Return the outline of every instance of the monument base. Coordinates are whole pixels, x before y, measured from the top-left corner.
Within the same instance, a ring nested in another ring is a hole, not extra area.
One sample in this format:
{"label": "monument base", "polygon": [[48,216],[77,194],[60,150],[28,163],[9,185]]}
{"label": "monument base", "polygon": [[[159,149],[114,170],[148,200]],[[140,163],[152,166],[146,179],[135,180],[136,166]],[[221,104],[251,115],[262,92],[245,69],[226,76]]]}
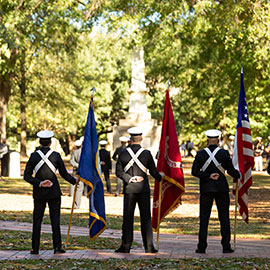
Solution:
{"label": "monument base", "polygon": [[131,127],[137,126],[143,129],[143,139],[141,144],[144,149],[150,150],[154,158],[156,157],[157,152],[158,152],[162,126],[157,124],[157,120],[153,119],[144,120],[144,121],[137,122],[132,119],[120,119],[119,124],[118,126],[114,126],[112,135],[110,139],[110,144],[112,147],[113,152],[120,144],[119,137],[124,136],[129,136],[127,130]]}

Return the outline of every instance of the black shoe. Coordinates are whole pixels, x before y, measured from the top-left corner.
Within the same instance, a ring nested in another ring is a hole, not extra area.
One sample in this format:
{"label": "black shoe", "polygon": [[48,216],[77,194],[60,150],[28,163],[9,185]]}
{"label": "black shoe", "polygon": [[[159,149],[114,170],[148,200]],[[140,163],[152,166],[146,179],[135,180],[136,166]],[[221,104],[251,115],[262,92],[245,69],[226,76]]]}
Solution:
{"label": "black shoe", "polygon": [[196,249],[195,252],[195,253],[204,254],[206,253],[205,250]]}
{"label": "black shoe", "polygon": [[228,249],[223,250],[223,253],[233,253],[234,251],[234,250],[230,248]]}
{"label": "black shoe", "polygon": [[39,251],[32,250],[31,249],[30,254],[37,255],[39,254]]}
{"label": "black shoe", "polygon": [[145,250],[145,253],[156,253],[159,251],[157,249],[153,248],[150,250]]}
{"label": "black shoe", "polygon": [[125,249],[125,248],[121,246],[119,249],[115,250],[115,253],[129,253],[130,251]]}
{"label": "black shoe", "polygon": [[62,254],[66,252],[63,248],[58,248],[54,249],[54,254]]}

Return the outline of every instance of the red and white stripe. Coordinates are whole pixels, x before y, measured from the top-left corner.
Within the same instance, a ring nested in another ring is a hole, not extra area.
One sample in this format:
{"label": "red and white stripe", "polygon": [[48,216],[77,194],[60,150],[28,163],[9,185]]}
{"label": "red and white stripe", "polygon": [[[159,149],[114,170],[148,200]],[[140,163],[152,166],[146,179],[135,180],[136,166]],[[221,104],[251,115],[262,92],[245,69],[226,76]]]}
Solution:
{"label": "red and white stripe", "polygon": [[[236,129],[234,150],[232,159],[234,167],[240,171],[241,175],[241,179],[238,180],[238,208],[241,215],[244,221],[248,224],[248,192],[249,188],[252,184],[252,169],[254,165],[254,159],[252,145],[252,141],[249,121],[242,120],[242,125]],[[233,188],[233,194],[235,194],[236,184],[234,181]]]}

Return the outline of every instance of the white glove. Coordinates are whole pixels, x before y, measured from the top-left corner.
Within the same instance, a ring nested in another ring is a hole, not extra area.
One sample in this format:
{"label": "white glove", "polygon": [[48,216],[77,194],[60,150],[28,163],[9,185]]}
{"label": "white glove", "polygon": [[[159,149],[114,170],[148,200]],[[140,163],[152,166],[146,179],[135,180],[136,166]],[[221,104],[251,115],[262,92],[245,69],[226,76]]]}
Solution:
{"label": "white glove", "polygon": [[160,172],[160,174],[163,180],[165,178],[165,174],[162,172]]}
{"label": "white glove", "polygon": [[139,176],[133,176],[129,181],[129,183],[136,183],[141,182],[145,179],[143,177]]}

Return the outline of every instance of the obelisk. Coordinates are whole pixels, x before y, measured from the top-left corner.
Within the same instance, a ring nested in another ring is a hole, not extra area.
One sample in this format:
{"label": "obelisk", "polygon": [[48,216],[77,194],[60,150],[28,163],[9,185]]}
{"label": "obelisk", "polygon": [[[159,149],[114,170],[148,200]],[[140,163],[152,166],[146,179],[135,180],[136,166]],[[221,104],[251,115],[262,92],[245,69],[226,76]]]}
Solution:
{"label": "obelisk", "polygon": [[127,129],[134,126],[139,126],[144,130],[143,137],[142,146],[151,151],[154,156],[155,156],[159,146],[159,141],[161,133],[161,126],[157,125],[157,120],[151,118],[151,114],[152,113],[148,112],[146,98],[148,94],[148,89],[146,88],[145,77],[145,72],[144,51],[142,47],[134,47],[133,51],[132,64],[132,73],[131,86],[129,90],[129,109],[126,118],[119,120],[119,125],[113,127],[113,132],[111,142],[113,151],[116,147],[120,145],[119,138],[121,136],[128,136]]}
{"label": "obelisk", "polygon": [[132,73],[131,86],[129,90],[129,109],[127,119],[135,120],[135,121],[139,122],[151,119],[151,115],[147,109],[146,97],[148,93],[148,89],[146,88],[145,77],[145,68],[144,55],[144,51],[142,47],[140,48],[134,47],[133,51],[132,64]]}

